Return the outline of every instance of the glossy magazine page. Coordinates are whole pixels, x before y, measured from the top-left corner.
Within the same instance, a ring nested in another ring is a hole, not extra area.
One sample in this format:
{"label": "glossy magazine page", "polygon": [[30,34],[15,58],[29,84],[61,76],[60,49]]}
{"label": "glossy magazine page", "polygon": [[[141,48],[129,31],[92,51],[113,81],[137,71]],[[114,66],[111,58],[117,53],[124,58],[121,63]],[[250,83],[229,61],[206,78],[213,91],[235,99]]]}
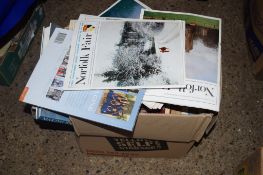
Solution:
{"label": "glossy magazine page", "polygon": [[186,22],[185,45],[185,56],[186,86],[183,88],[169,89],[161,89],[147,90],[143,100],[154,101],[173,104],[177,105],[201,108],[215,111],[219,111],[220,104],[221,76],[221,20],[222,19],[188,13],[171,12],[152,10],[142,10],[141,18],[146,19],[150,19],[157,20],[155,19],[172,20],[183,20]]}

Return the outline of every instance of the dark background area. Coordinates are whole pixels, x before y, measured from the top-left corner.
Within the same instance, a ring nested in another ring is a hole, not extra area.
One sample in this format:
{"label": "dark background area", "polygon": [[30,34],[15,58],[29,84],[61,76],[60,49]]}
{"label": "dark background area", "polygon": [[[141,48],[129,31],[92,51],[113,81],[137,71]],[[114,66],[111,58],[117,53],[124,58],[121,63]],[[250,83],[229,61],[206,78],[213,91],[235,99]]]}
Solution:
{"label": "dark background area", "polygon": [[[70,131],[61,131],[42,129],[35,123],[30,114],[24,112],[25,104],[17,101],[39,58],[42,28],[37,33],[12,85],[8,87],[0,86],[0,174],[27,174],[76,174],[80,175],[95,174],[152,174],[213,175],[231,175],[234,167],[243,159],[263,143],[263,82],[255,80],[252,73],[253,67],[252,58],[247,47],[244,24],[244,17],[245,1],[239,0],[210,0],[206,1],[188,0],[167,0],[163,1],[151,0],[141,0],[152,9],[194,13],[222,18],[222,94],[221,109],[219,113],[219,118],[212,132],[207,136],[184,157],[180,159],[146,158],[127,158],[107,156],[88,156],[81,152],[75,140],[75,133]],[[51,21],[63,27],[68,25],[70,19],[77,19],[80,13],[98,15],[112,4],[115,0],[47,0],[44,5],[46,16],[42,25],[48,26]]]}

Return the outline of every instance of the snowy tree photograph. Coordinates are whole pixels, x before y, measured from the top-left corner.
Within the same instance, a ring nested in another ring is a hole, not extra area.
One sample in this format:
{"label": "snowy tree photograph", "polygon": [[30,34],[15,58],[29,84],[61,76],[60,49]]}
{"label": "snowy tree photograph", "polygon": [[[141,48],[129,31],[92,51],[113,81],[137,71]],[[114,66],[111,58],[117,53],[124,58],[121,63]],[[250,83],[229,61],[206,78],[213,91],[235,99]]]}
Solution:
{"label": "snowy tree photograph", "polygon": [[118,21],[110,22],[106,21],[101,23],[99,32],[95,63],[94,76],[92,86],[100,88],[109,88],[149,87],[156,88],[176,86],[184,83],[184,57],[183,53],[184,45],[184,29],[183,23],[178,22],[130,21]]}

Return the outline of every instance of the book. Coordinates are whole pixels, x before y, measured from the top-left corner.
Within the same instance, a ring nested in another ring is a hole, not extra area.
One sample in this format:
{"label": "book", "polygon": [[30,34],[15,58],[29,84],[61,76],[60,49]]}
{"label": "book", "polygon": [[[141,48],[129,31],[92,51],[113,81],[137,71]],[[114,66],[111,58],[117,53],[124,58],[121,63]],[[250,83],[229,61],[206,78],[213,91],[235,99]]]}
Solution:
{"label": "book", "polygon": [[143,96],[144,92],[143,90],[100,90],[78,91],[62,91],[63,83],[68,61],[68,53],[70,45],[70,41],[72,36],[72,31],[56,28],[41,56],[29,80],[20,97],[20,101],[40,107],[59,112],[80,118],[127,130],[132,131],[134,127]]}
{"label": "book", "polygon": [[127,89],[150,88],[161,88],[182,87],[184,84],[184,44],[184,21],[140,20],[111,20],[91,19],[87,21],[78,21],[72,38],[68,68],[65,78],[64,89],[65,90],[109,89]]}
{"label": "book", "polygon": [[[69,119],[69,116],[64,114],[48,110],[44,108],[40,108],[35,106],[27,105],[30,106],[30,114],[34,116],[35,121],[41,129],[57,130],[64,131],[74,131],[74,129]],[[41,109],[40,111],[38,110]],[[62,115],[62,119],[61,117]]]}
{"label": "book", "polygon": [[48,110],[44,108],[38,108],[37,106],[36,110],[35,117],[36,120],[40,120],[54,123],[58,123],[62,124],[71,125],[69,118],[69,115]]}
{"label": "book", "polygon": [[221,19],[217,18],[187,13],[171,12],[165,11],[149,10],[143,9],[141,15],[142,19],[150,19],[157,20],[155,19],[172,20],[183,20],[186,22],[185,45],[186,83],[185,87],[181,88],[161,89],[156,89],[146,90],[146,92],[143,100],[149,101],[153,101],[191,107],[207,109],[218,112],[220,107],[221,89]]}

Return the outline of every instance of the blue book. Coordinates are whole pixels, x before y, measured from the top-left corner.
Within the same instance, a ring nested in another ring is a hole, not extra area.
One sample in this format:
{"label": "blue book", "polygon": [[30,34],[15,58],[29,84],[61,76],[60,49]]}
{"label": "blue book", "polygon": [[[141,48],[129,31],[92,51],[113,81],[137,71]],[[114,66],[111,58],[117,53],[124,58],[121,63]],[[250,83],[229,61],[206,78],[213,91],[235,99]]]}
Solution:
{"label": "blue book", "polygon": [[36,110],[35,118],[36,120],[40,120],[49,122],[58,123],[62,124],[71,125],[69,118],[69,115],[68,115],[61,113],[56,112],[49,110],[48,110],[44,108],[37,107]]}
{"label": "blue book", "polygon": [[[107,90],[109,91],[105,91],[104,97],[104,101],[101,102],[101,107],[99,111],[98,112],[104,115],[108,115],[110,117],[119,119],[124,120],[128,118],[129,112],[124,110],[128,108],[126,106],[122,104],[122,105],[117,104],[115,99],[120,98],[119,102],[123,101],[127,102],[129,98],[133,99],[127,95],[127,91],[123,90],[119,91],[113,90]],[[99,15],[99,16],[104,17],[112,17],[127,18],[131,18],[138,19],[140,16],[141,9],[150,9],[149,7],[137,0],[118,0],[111,6]],[[39,107],[36,107],[38,112],[36,114],[36,120],[43,120],[56,123],[60,123],[62,122],[65,124],[70,124],[69,119],[69,115],[53,111]],[[50,32],[50,37],[53,32],[51,30]]]}

